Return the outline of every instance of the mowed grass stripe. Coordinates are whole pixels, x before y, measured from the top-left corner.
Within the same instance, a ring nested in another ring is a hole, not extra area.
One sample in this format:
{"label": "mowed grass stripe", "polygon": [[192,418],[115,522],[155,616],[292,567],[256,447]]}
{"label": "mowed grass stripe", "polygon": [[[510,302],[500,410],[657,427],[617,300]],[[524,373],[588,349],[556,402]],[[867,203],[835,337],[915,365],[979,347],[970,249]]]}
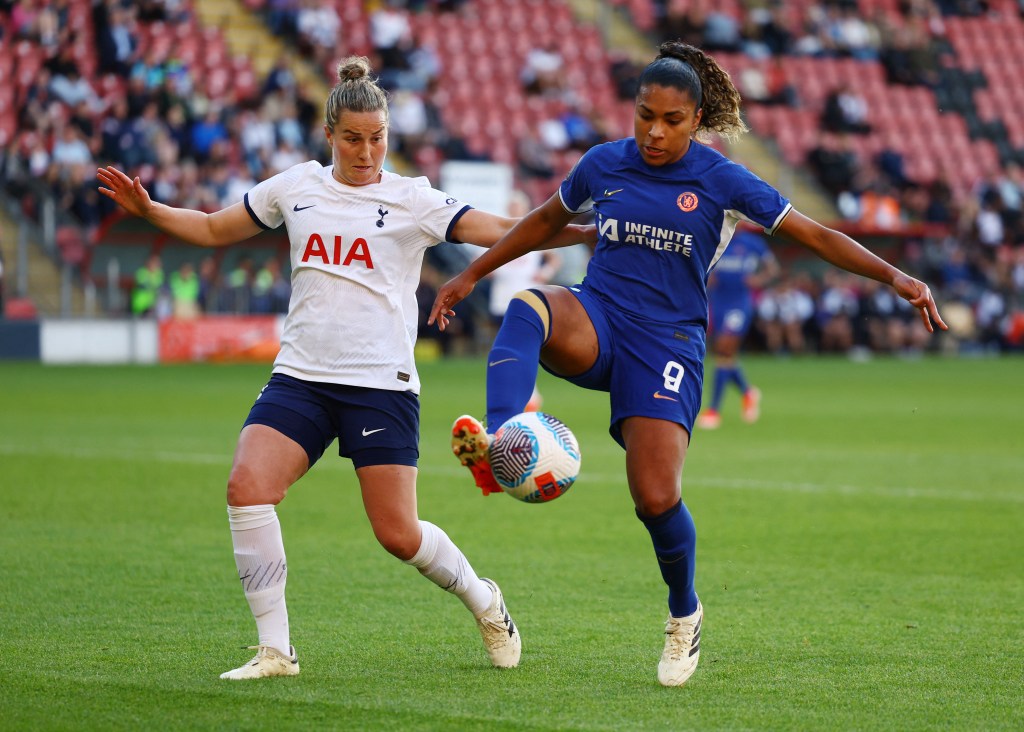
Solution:
{"label": "mowed grass stripe", "polygon": [[722,430],[695,435],[683,483],[699,529],[698,588],[707,611],[700,670],[683,690],[661,689],[654,678],[664,619],[664,592],[646,533],[632,515],[620,450],[607,436],[607,398],[541,375],[546,406],[573,426],[584,449],[584,475],[567,497],[547,506],[525,506],[502,496],[480,497],[450,456],[446,435],[454,415],[482,412],[484,366],[476,359],[423,365],[420,512],[456,539],[481,574],[498,579],[524,635],[524,665],[510,673],[489,669],[472,621],[460,604],[375,546],[349,464],[334,449],[294,488],[280,510],[290,566],[289,606],[304,673],[295,679],[226,686],[215,675],[246,658],[255,633],[235,578],[222,495],[234,437],[269,369],[264,366],[58,368],[0,363],[0,491],[3,528],[0,535],[0,725],[7,729],[336,729],[341,730],[1024,729],[1020,607],[1024,607],[1021,454],[1024,414],[1020,360],[847,362],[833,359],[747,359],[749,377],[765,391],[765,417],[754,427],[740,423],[736,395],[727,398]]}

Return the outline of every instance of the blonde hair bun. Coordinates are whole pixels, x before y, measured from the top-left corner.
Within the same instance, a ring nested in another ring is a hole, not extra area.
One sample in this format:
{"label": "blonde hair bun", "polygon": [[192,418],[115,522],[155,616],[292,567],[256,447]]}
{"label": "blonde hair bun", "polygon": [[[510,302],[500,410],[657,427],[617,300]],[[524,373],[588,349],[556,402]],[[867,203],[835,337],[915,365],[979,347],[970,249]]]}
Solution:
{"label": "blonde hair bun", "polygon": [[351,56],[338,63],[337,70],[337,75],[340,82],[359,80],[370,76],[371,70],[369,60],[363,56]]}

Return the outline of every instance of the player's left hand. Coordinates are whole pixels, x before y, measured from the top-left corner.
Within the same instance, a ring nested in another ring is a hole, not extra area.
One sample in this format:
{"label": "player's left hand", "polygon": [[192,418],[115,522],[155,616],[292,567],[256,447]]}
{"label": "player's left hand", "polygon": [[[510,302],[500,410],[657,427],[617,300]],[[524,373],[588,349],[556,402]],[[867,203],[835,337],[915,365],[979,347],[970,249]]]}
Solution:
{"label": "player's left hand", "polygon": [[937,306],[929,287],[923,282],[905,274],[900,273],[891,284],[898,294],[919,310],[923,323],[929,332],[934,332],[933,322],[943,330],[949,329],[938,312]]}
{"label": "player's left hand", "polygon": [[436,321],[440,330],[444,331],[448,324],[448,316],[454,316],[456,312],[452,308],[470,294],[475,287],[476,281],[471,275],[464,271],[459,275],[445,283],[439,290],[432,307],[426,325],[433,325]]}

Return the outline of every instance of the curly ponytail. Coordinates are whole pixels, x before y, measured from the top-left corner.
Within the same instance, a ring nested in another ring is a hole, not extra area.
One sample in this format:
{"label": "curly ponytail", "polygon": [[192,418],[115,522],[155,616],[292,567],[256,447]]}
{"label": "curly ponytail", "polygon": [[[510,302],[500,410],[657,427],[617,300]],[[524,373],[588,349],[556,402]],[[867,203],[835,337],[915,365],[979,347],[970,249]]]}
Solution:
{"label": "curly ponytail", "polygon": [[740,95],[729,75],[713,58],[697,48],[679,41],[668,41],[660,45],[658,57],[645,68],[639,79],[639,87],[653,84],[676,88],[689,93],[703,113],[697,132],[698,139],[706,137],[700,133],[712,132],[729,139],[735,139],[748,130],[740,115]]}

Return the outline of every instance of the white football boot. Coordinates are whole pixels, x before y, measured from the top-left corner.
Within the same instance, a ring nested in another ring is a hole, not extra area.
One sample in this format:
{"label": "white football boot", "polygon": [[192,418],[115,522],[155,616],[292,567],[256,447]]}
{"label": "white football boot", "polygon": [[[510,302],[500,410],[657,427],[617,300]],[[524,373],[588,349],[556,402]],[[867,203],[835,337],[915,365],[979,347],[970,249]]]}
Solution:
{"label": "white football boot", "polygon": [[476,621],[493,667],[512,668],[519,664],[521,653],[521,640],[519,632],[506,608],[501,591],[494,581],[481,577],[481,581],[489,585],[492,591],[492,602],[483,616]]}
{"label": "white football boot", "polygon": [[269,646],[252,646],[248,648],[258,652],[251,661],[240,667],[219,675],[221,679],[236,680],[245,680],[276,676],[294,676],[299,674],[300,669],[294,647],[289,647],[290,657]]}
{"label": "white football boot", "polygon": [[665,628],[666,640],[662,656],[658,666],[658,680],[664,686],[682,686],[696,670],[699,657],[701,628],[703,616],[703,606],[699,602],[695,613],[682,618],[675,618],[669,615]]}

